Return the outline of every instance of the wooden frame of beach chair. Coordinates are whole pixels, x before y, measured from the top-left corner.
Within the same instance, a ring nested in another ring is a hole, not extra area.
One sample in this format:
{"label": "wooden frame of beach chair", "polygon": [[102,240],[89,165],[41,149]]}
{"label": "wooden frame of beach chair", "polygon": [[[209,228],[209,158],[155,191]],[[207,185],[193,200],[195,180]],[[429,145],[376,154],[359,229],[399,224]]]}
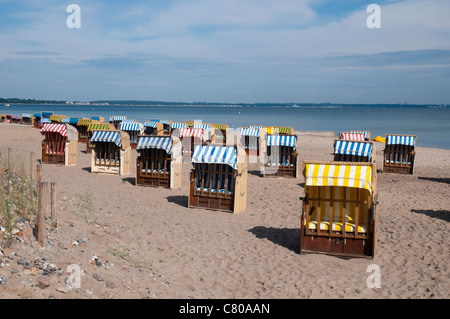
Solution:
{"label": "wooden frame of beach chair", "polygon": [[108,123],[101,122],[99,123],[90,123],[87,128],[87,132],[88,136],[86,140],[86,153],[88,154],[92,153],[92,149],[96,146],[91,142],[92,132],[95,131],[110,131],[114,130],[112,124]]}
{"label": "wooden frame of beach chair", "polygon": [[193,167],[190,173],[190,187],[188,203],[188,207],[195,208],[199,207],[214,210],[238,213],[246,210],[247,186],[247,166],[248,160],[244,150],[239,145],[231,146],[213,145],[196,145],[194,151],[191,161]]}
{"label": "wooden frame of beach chair", "polygon": [[182,179],[182,147],[181,142],[177,137],[163,136],[143,136],[139,136],[139,141],[136,149],[138,154],[136,160],[136,180],[135,185],[140,186],[164,187],[172,189],[181,187]]}
{"label": "wooden frame of beach chair", "polygon": [[300,170],[299,167],[299,136],[294,133],[294,129],[290,127],[267,127],[266,144],[266,150],[264,158],[264,165],[262,171],[263,177],[291,177],[298,178]]}
{"label": "wooden frame of beach chair", "polygon": [[414,174],[415,154],[415,143],[418,138],[414,135],[387,134],[385,139],[386,139],[382,169],[384,173]]}
{"label": "wooden frame of beach chair", "polygon": [[345,257],[362,257],[373,258],[376,252],[377,244],[377,208],[376,167],[374,163],[365,163],[307,161],[303,162],[303,173],[305,177],[305,195],[302,199],[300,253],[322,253]]}
{"label": "wooden frame of beach chair", "polygon": [[138,142],[138,137],[143,134],[144,130],[144,125],[140,123],[135,120],[125,120],[120,123],[120,131],[122,131],[126,132],[129,136],[130,141],[130,145],[132,149],[136,149]]}
{"label": "wooden frame of beach chair", "polygon": [[336,139],[334,142],[334,150],[333,154],[334,158],[333,161],[350,162],[375,162],[375,157],[376,151],[375,144],[371,141],[350,141],[346,140]]}
{"label": "wooden frame of beach chair", "polygon": [[93,131],[91,141],[94,145],[91,155],[91,173],[115,174],[121,176],[131,173],[131,148],[129,140],[129,136],[126,132],[120,131]]}
{"label": "wooden frame of beach chair", "polygon": [[164,126],[162,123],[153,121],[147,121],[145,122],[144,123],[144,135],[149,136],[163,136],[164,134]]}
{"label": "wooden frame of beach chair", "polygon": [[40,131],[44,138],[41,145],[41,162],[48,164],[62,164],[68,166],[77,164],[78,142],[77,143],[78,134],[75,128],[67,124],[59,123],[47,123],[42,126]]}
{"label": "wooden frame of beach chair", "polygon": [[253,125],[248,127],[240,129],[240,134],[241,138],[240,139],[239,144],[245,151],[247,155],[252,158],[262,156],[266,151],[266,139],[267,131],[266,127]]}
{"label": "wooden frame of beach chair", "polygon": [[[339,137],[339,139],[351,141],[366,141],[370,140],[370,132],[366,131],[361,131],[355,132],[357,131],[353,131],[349,132],[340,132]],[[369,139],[367,139],[367,134],[368,132]]]}

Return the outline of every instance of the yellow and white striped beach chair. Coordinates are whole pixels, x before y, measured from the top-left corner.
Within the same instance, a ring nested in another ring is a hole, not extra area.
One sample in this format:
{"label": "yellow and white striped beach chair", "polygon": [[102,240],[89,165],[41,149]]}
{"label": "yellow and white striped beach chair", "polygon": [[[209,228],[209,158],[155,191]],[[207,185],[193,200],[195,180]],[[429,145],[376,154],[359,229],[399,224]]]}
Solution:
{"label": "yellow and white striped beach chair", "polygon": [[303,172],[305,179],[305,196],[303,200],[301,220],[301,252],[319,252],[343,256],[349,256],[374,257],[376,249],[376,224],[377,218],[376,203],[377,199],[376,186],[376,168],[374,163],[328,162],[322,162],[304,161],[303,166]]}

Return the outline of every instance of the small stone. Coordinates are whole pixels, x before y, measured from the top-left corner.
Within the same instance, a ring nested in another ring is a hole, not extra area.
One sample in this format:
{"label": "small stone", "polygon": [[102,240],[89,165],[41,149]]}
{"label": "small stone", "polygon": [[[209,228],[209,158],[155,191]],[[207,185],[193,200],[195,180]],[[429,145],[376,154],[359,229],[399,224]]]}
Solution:
{"label": "small stone", "polygon": [[19,259],[17,262],[19,265],[27,267],[28,265],[29,267],[29,263],[24,259]]}
{"label": "small stone", "polygon": [[56,288],[56,291],[64,293],[66,293],[70,292],[71,288],[70,288],[66,286],[64,287],[60,287]]}
{"label": "small stone", "polygon": [[98,281],[104,281],[104,280],[101,276],[97,274],[93,274],[93,278],[97,280]]}
{"label": "small stone", "polygon": [[111,288],[115,288],[116,286],[113,282],[109,281],[105,283],[106,287]]}
{"label": "small stone", "polygon": [[4,285],[5,283],[6,285],[6,278],[4,276],[0,275],[0,284]]}
{"label": "small stone", "polygon": [[38,279],[39,284],[40,284],[45,287],[51,286],[50,285],[50,280],[49,282],[48,277],[42,276],[41,275]]}

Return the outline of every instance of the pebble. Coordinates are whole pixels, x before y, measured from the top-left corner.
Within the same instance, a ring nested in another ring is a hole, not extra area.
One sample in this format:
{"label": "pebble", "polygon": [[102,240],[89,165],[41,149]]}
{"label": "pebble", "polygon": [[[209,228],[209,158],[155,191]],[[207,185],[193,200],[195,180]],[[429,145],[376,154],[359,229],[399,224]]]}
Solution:
{"label": "pebble", "polygon": [[106,287],[111,288],[115,288],[116,286],[113,282],[109,281],[105,283]]}
{"label": "pebble", "polygon": [[64,293],[66,293],[70,292],[70,290],[72,289],[67,286],[63,287],[60,287],[56,288],[56,291]]}
{"label": "pebble", "polygon": [[0,275],[0,284],[4,285],[5,283],[6,285],[6,278],[4,276]]}
{"label": "pebble", "polygon": [[25,259],[19,259],[17,262],[18,264],[26,267],[30,265],[29,264]]}
{"label": "pebble", "polygon": [[50,285],[50,280],[49,282],[48,277],[44,276],[40,276],[38,279],[39,284],[40,284],[45,287],[51,286]]}
{"label": "pebble", "polygon": [[98,281],[104,281],[103,277],[101,277],[101,276],[97,274],[93,274],[93,278],[97,280]]}

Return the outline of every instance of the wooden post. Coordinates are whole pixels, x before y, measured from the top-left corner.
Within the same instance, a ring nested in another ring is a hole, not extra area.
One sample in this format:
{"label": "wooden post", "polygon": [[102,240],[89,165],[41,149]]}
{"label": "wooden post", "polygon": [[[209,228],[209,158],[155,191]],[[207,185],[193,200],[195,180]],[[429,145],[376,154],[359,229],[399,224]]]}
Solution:
{"label": "wooden post", "polygon": [[39,245],[43,246],[44,242],[45,232],[45,214],[46,204],[47,186],[47,182],[40,182],[39,184],[38,197],[38,209],[36,219],[36,226],[35,224],[36,230],[37,240]]}
{"label": "wooden post", "polygon": [[34,177],[34,152],[31,152],[30,157],[30,180],[33,181]]}
{"label": "wooden post", "polygon": [[41,164],[37,165],[37,182],[36,180],[38,187],[41,181],[41,165],[39,165]]}
{"label": "wooden post", "polygon": [[51,219],[52,227],[55,228],[57,227],[56,212],[56,182],[51,182]]}

